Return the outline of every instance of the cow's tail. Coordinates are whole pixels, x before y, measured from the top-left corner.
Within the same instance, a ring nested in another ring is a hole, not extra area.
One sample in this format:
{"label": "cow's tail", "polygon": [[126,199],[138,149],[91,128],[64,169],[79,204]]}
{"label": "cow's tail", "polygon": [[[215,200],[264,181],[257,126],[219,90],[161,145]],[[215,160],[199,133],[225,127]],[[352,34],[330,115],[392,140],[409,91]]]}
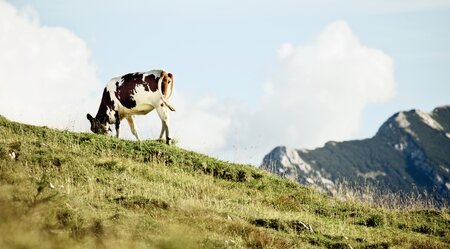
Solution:
{"label": "cow's tail", "polygon": [[162,92],[162,83],[163,77],[161,76],[158,82],[158,91],[162,100],[163,104],[167,106],[171,111],[175,111],[175,108],[171,106],[165,98]]}

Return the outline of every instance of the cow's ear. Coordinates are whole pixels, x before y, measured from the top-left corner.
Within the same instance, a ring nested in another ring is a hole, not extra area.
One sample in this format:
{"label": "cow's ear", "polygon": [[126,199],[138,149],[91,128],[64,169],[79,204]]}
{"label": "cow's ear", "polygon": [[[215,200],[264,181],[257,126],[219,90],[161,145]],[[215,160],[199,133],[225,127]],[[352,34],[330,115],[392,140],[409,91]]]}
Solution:
{"label": "cow's ear", "polygon": [[173,79],[173,74],[172,73],[168,73],[168,77],[172,79]]}
{"label": "cow's ear", "polygon": [[88,112],[87,117],[87,119],[90,121],[94,120],[93,119],[93,118]]}

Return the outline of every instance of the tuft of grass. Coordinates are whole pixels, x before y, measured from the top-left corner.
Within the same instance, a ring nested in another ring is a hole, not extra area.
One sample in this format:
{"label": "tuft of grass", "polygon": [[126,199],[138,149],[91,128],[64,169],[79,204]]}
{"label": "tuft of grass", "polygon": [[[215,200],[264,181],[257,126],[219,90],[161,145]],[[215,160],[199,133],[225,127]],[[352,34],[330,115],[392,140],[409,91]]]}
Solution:
{"label": "tuft of grass", "polygon": [[155,141],[144,141],[140,143],[87,133],[77,133],[15,123],[0,116],[0,248],[278,248],[447,248],[450,244],[450,213],[447,208],[439,209],[419,205],[407,208],[382,206],[352,198],[345,199],[330,197],[312,189],[270,174],[252,166],[230,163]]}
{"label": "tuft of grass", "polygon": [[338,198],[347,201],[356,201],[366,203],[366,204],[388,209],[410,210],[427,209],[448,209],[445,203],[437,203],[434,197],[427,192],[419,191],[406,193],[398,192],[393,192],[390,190],[372,183],[367,183],[363,185],[355,184],[343,179],[336,184],[336,192],[333,194]]}

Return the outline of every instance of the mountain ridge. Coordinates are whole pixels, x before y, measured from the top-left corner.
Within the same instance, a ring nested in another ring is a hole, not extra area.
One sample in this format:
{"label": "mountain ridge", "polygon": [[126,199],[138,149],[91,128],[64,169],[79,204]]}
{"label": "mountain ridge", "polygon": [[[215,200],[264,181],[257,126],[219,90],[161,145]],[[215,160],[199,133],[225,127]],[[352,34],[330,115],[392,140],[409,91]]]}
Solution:
{"label": "mountain ridge", "polygon": [[368,183],[383,187],[392,192],[406,194],[416,192],[426,192],[432,195],[434,200],[440,203],[448,204],[450,200],[449,194],[450,184],[450,105],[436,107],[430,114],[416,109],[397,112],[384,122],[373,137],[367,139],[338,142],[329,141],[322,147],[311,150],[288,148],[284,146],[278,146],[264,157],[261,167],[271,172],[297,181],[302,184],[311,185],[322,191],[335,194],[337,190],[337,182],[344,180],[348,180],[361,186]]}

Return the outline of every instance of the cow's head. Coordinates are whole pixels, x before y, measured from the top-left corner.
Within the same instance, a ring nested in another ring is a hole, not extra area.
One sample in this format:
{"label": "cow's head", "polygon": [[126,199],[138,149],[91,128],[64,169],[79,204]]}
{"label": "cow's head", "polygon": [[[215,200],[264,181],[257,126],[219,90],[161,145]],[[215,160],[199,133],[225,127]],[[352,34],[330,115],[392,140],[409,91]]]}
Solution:
{"label": "cow's head", "polygon": [[101,122],[97,119],[93,117],[88,113],[87,115],[87,119],[89,120],[91,124],[91,128],[90,128],[93,133],[100,134],[107,134],[110,130],[107,123],[103,123]]}

